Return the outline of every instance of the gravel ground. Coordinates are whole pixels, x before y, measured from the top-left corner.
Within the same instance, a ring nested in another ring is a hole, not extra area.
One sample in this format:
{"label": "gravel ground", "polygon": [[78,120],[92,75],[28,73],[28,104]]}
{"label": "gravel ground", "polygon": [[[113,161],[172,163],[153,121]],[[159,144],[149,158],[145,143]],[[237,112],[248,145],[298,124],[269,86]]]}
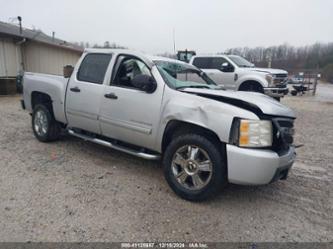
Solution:
{"label": "gravel ground", "polygon": [[172,241],[333,241],[332,219],[333,203],[332,193],[333,167],[333,86],[320,85],[318,90],[319,96],[287,97],[281,101],[296,111],[298,118],[296,122],[296,143],[305,143],[304,147],[298,149],[298,157],[287,181],[280,181],[267,186],[249,187],[230,185],[215,199],[202,203],[191,203],[178,198],[170,189],[164,180],[160,162],[150,162],[68,136],[57,142],[47,144],[38,142],[32,134],[30,116],[19,108],[19,97],[0,97],[0,241]]}

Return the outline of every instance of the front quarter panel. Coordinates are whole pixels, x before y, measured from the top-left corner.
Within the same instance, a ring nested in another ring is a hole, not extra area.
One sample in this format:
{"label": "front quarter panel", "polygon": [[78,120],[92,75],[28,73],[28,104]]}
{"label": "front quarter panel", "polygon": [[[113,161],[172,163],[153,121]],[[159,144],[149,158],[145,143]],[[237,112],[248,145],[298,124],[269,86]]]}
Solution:
{"label": "front quarter panel", "polygon": [[157,147],[160,152],[161,150],[164,131],[168,123],[169,122],[175,120],[197,125],[210,130],[215,133],[222,142],[227,143],[229,139],[230,130],[234,117],[238,117],[252,119],[258,119],[258,117],[252,112],[218,101],[196,95],[183,92],[172,89],[166,86],[162,105],[160,126],[159,129],[157,141]]}
{"label": "front quarter panel", "polygon": [[265,79],[265,76],[263,75],[254,74],[253,72],[247,72],[243,70],[239,70],[237,73],[238,75],[238,79],[236,83],[236,89],[239,89],[240,85],[245,82],[248,81],[255,81],[262,85],[263,88],[268,87],[268,83]]}

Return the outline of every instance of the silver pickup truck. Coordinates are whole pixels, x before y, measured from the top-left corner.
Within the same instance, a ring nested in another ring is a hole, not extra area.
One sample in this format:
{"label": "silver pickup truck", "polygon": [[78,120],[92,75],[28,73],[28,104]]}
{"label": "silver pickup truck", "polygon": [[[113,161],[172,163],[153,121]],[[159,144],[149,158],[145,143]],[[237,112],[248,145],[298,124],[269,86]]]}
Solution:
{"label": "silver pickup truck", "polygon": [[24,92],[22,106],[32,114],[32,129],[37,139],[43,142],[55,141],[64,130],[71,135],[146,159],[163,159],[165,178],[176,194],[188,200],[199,201],[210,197],[229,182],[246,185],[260,185],[286,178],[295,158],[295,152],[293,144],[293,125],[295,116],[292,110],[273,99],[260,93],[227,91],[220,88],[203,72],[192,65],[168,58],[147,56],[141,53],[125,50],[99,49],[90,49],[85,51],[68,79],[64,77],[26,72],[24,76]]}

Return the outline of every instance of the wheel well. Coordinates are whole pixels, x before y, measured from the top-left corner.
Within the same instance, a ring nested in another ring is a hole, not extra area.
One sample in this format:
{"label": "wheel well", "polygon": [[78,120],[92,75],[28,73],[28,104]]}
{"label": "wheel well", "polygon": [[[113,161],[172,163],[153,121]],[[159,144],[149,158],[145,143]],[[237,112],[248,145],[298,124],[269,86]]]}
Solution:
{"label": "wheel well", "polygon": [[249,80],[244,82],[239,86],[239,90],[242,91],[247,91],[251,89],[255,91],[263,93],[261,92],[263,92],[263,88],[261,84],[259,82],[251,80]]}
{"label": "wheel well", "polygon": [[53,111],[52,108],[52,101],[51,97],[47,94],[40,92],[34,91],[36,92],[32,92],[31,97],[31,103],[32,111],[36,105],[40,104],[44,104],[49,110]]}
{"label": "wheel well", "polygon": [[220,140],[216,133],[206,128],[190,123],[182,121],[174,120],[168,123],[166,127],[163,135],[162,144],[162,152],[164,152],[168,145],[172,140],[173,138],[178,136],[180,135],[192,133],[197,134],[201,134],[205,136],[206,137],[208,137],[217,144],[221,144]]}

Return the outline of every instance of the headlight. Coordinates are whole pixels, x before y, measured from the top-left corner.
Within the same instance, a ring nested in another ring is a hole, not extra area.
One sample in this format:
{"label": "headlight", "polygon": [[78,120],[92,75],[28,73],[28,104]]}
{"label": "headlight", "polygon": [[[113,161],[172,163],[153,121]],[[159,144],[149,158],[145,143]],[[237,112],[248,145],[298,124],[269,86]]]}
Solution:
{"label": "headlight", "polygon": [[265,77],[265,78],[269,85],[272,85],[273,83],[274,78],[273,75],[269,74],[268,73]]}
{"label": "headlight", "polygon": [[272,122],[268,120],[252,120],[240,119],[236,127],[236,131],[234,133],[237,137],[236,141],[234,141],[238,146],[243,147],[252,147],[256,148],[263,147],[268,147],[272,146],[272,142],[273,138],[272,133],[273,133]]}

